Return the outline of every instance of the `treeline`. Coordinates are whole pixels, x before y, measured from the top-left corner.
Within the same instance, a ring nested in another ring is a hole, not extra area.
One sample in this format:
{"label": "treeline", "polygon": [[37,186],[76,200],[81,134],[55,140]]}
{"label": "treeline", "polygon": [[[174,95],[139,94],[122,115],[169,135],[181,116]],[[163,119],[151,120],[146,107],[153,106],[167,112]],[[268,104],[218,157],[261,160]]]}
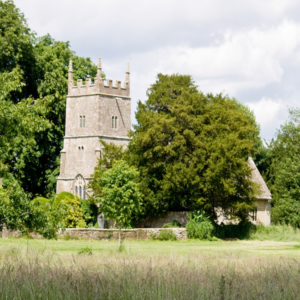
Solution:
{"label": "treeline", "polygon": [[[43,234],[50,236],[61,218],[67,219],[64,226],[77,226],[79,222],[93,225],[96,217],[95,204],[105,198],[104,174],[114,167],[114,162],[121,160],[134,174],[135,191],[139,194],[139,209],[135,210],[132,217],[136,220],[149,216],[154,217],[172,210],[204,210],[212,220],[216,219],[215,207],[221,207],[225,213],[243,222],[247,219],[249,210],[253,209],[253,201],[260,191],[258,186],[251,182],[247,158],[252,156],[272,192],[272,221],[300,227],[299,182],[300,167],[299,152],[299,124],[300,110],[290,109],[290,119],[281,126],[273,140],[268,145],[259,138],[260,129],[251,110],[236,100],[223,95],[203,94],[189,75],[168,75],[158,74],[157,81],[148,88],[146,104],[139,102],[136,114],[137,124],[129,134],[132,139],[126,151],[112,144],[104,144],[104,154],[96,167],[90,186],[94,192],[89,201],[89,207],[69,195],[59,201],[55,195],[56,179],[59,173],[59,157],[63,142],[67,88],[68,62],[73,59],[74,80],[96,76],[97,67],[90,58],[78,57],[67,42],[57,41],[49,35],[39,37],[29,28],[24,16],[15,6],[12,0],[0,2],[0,175],[3,179],[0,195],[0,224],[8,224],[12,228],[43,228]],[[73,224],[70,215],[65,216],[66,207],[77,213]],[[52,229],[44,229],[51,223]]]}

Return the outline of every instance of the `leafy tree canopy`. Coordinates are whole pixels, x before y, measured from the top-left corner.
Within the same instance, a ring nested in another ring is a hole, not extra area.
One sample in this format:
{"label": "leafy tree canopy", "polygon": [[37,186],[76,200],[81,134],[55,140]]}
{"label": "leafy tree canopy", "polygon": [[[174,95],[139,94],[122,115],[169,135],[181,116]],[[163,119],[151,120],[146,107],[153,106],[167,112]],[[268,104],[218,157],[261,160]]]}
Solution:
{"label": "leafy tree canopy", "polygon": [[300,202],[299,198],[300,192],[300,116],[300,109],[289,109],[290,115],[289,120],[282,125],[281,126],[277,133],[277,138],[270,143],[271,155],[271,166],[270,179],[272,195],[272,202],[273,206],[272,211],[272,222],[281,223],[283,222],[290,225],[300,227]]}
{"label": "leafy tree canopy", "polygon": [[[11,106],[27,98],[28,102],[39,99],[46,99],[43,103],[45,111],[43,113],[44,118],[52,125],[42,130],[36,130],[34,138],[29,140],[20,133],[18,136],[21,141],[12,147],[2,163],[9,167],[9,172],[13,174],[16,179],[20,181],[23,188],[32,194],[49,195],[55,192],[56,179],[59,173],[59,157],[62,146],[64,131],[67,87],[68,67],[69,60],[73,59],[73,75],[75,82],[78,78],[95,77],[97,68],[89,58],[78,57],[70,48],[69,42],[56,41],[49,35],[38,38],[35,33],[30,30],[24,16],[11,0],[5,1],[0,1],[0,73],[4,76],[22,76],[22,80],[18,79],[18,87],[10,88],[9,97],[4,98],[11,101],[6,105]],[[34,124],[34,119],[31,120],[32,128],[40,128],[38,122]],[[24,115],[28,111],[24,110]]]}
{"label": "leafy tree canopy", "polygon": [[134,217],[140,213],[141,207],[141,195],[139,191],[137,182],[138,172],[134,167],[130,167],[125,161],[120,160],[113,163],[113,167],[102,174],[102,175],[99,179],[99,184],[103,189],[103,196],[98,198],[99,209],[105,216],[108,219],[116,222],[119,228],[126,226],[131,226]]}
{"label": "leafy tree canopy", "polygon": [[148,99],[145,104],[139,102],[136,117],[138,123],[131,134],[132,140],[128,147],[126,158],[130,163],[138,168],[141,180],[140,189],[143,194],[147,213],[153,216],[171,210],[192,210],[202,208],[215,219],[215,207],[221,207],[226,212],[234,210],[235,214],[242,219],[246,218],[248,209],[252,206],[253,199],[257,187],[249,180],[251,171],[247,164],[247,157],[256,153],[255,144],[258,139],[258,129],[250,118],[238,106],[236,102],[222,95],[202,94],[189,76],[183,75],[168,75],[158,74],[158,79],[148,90]]}

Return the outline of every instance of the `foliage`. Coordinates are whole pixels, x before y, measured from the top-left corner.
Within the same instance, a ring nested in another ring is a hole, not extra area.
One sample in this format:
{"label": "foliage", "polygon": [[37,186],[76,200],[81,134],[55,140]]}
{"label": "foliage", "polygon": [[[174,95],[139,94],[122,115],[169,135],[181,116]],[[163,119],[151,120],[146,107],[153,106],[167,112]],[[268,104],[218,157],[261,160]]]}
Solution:
{"label": "foliage", "polygon": [[76,228],[86,228],[87,226],[87,225],[84,219],[80,219],[77,223]]}
{"label": "foliage", "polygon": [[6,189],[0,188],[0,225],[6,225],[8,229],[20,230],[24,233],[36,232],[43,235],[46,238],[56,238],[56,233],[59,228],[64,228],[62,214],[63,216],[63,211],[61,207],[53,207],[53,199],[49,200],[45,198],[40,197],[30,200],[28,194],[24,192],[24,191],[16,181],[12,182]]}
{"label": "foliage", "polygon": [[269,182],[271,184],[272,200],[273,207],[272,210],[272,221],[275,223],[282,223],[289,224],[296,227],[300,227],[300,203],[299,199],[300,189],[300,128],[300,109],[290,109],[290,119],[281,126],[277,133],[277,139],[272,141],[270,144],[270,148],[272,152],[271,159],[271,178]]}
{"label": "foliage", "polygon": [[84,215],[84,220],[87,226],[89,227],[94,224],[97,220],[98,212],[98,208],[94,200],[94,198],[89,198],[87,199],[80,199],[80,206]]}
{"label": "foliage", "polygon": [[215,236],[221,239],[246,239],[250,238],[251,234],[256,231],[256,226],[250,222],[240,222],[239,224],[235,224],[221,225],[215,224],[214,227],[215,227],[213,233]]}
{"label": "foliage", "polygon": [[171,221],[173,222],[166,223],[161,227],[164,228],[179,228],[183,227],[180,223],[179,221],[175,220]]}
{"label": "foliage", "polygon": [[[6,137],[9,133],[18,132],[12,140],[6,139],[9,143],[7,151],[3,151],[7,155],[0,157],[0,169],[10,172],[15,178],[19,180],[24,190],[36,194],[50,196],[54,193],[56,181],[59,171],[59,157],[62,146],[64,131],[67,87],[68,67],[69,61],[72,57],[74,71],[73,75],[75,82],[78,78],[95,77],[97,68],[90,58],[77,57],[70,47],[69,42],[55,41],[49,34],[39,38],[30,29],[23,14],[17,9],[12,1],[0,1],[0,17],[1,21],[0,28],[0,86],[9,91],[5,98],[0,90],[1,106],[3,112],[0,116],[0,123],[5,125]],[[28,137],[28,127],[32,136]],[[38,116],[44,116],[44,121]],[[0,128],[0,135],[2,135],[2,128]],[[22,104],[15,106],[18,102]]]}
{"label": "foliage", "polygon": [[55,205],[63,207],[64,211],[64,218],[65,228],[76,228],[79,222],[83,220],[84,215],[80,205],[80,200],[72,194],[67,192],[62,192],[56,197],[55,201]]}
{"label": "foliage", "polygon": [[205,215],[204,211],[194,211],[189,214],[189,220],[186,225],[186,227],[188,238],[201,239],[209,239],[212,237],[212,233],[214,229],[214,227],[212,223],[209,218]]}
{"label": "foliage", "polygon": [[98,182],[98,183],[103,189],[103,197],[96,198],[99,202],[100,206],[99,210],[103,213],[108,220],[116,221],[119,227],[130,226],[135,215],[139,213],[141,209],[141,196],[136,182],[138,175],[137,170],[133,167],[129,167],[125,161],[119,160],[121,161],[115,161],[112,168],[103,173]]}
{"label": "foliage", "polygon": [[129,145],[125,158],[129,163],[137,167],[140,173],[140,188],[144,198],[145,210],[149,216],[153,217],[171,210],[191,210],[203,208],[212,218],[216,218],[215,208],[220,207],[227,213],[233,213],[241,220],[246,218],[248,210],[252,207],[254,196],[257,191],[257,186],[249,180],[251,172],[246,160],[249,155],[253,155],[256,151],[254,145],[258,137],[258,132],[253,123],[237,105],[236,102],[222,95],[204,94],[198,91],[190,76],[178,75],[166,75],[158,74],[158,79],[148,90],[148,99],[145,104],[139,102],[136,117],[138,123],[131,134],[132,140]]}
{"label": "foliage", "polygon": [[112,168],[114,161],[122,160],[124,153],[122,144],[121,146],[117,146],[116,144],[112,143],[108,143],[103,140],[99,140],[103,147],[102,150],[102,154],[98,160],[98,162],[94,170],[94,174],[92,175],[92,179],[88,184],[88,188],[92,190],[93,190],[93,194],[89,195],[89,196],[94,202],[97,197],[102,197],[103,195],[103,187],[99,185],[99,180],[102,176],[105,171]]}
{"label": "foliage", "polygon": [[93,252],[92,248],[88,247],[83,247],[85,248],[81,248],[78,252],[79,255],[84,254],[88,255],[92,255],[93,253]]}
{"label": "foliage", "polygon": [[170,230],[161,230],[159,234],[159,235],[152,234],[151,237],[153,240],[168,241],[174,241],[176,240],[176,236],[174,232]]}

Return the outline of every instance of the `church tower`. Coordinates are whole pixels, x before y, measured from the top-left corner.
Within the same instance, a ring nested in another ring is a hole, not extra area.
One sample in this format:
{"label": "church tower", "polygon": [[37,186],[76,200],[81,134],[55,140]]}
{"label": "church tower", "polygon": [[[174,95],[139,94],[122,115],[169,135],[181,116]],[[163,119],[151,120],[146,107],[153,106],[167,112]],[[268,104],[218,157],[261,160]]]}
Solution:
{"label": "church tower", "polygon": [[120,145],[127,145],[130,140],[127,135],[131,127],[131,109],[129,64],[127,64],[126,74],[124,86],[121,86],[121,81],[117,79],[114,86],[112,80],[108,78],[106,83],[102,78],[102,74],[101,59],[99,58],[97,74],[93,84],[88,77],[84,86],[81,79],[77,79],[77,87],[73,83],[73,77],[72,60],[69,65],[68,90],[66,109],[66,119],[64,145],[61,155],[60,175],[57,179],[57,193],[64,191],[74,194],[78,194],[81,198],[86,198],[86,188],[97,163],[97,159],[101,157],[102,153],[102,146],[100,139]]}

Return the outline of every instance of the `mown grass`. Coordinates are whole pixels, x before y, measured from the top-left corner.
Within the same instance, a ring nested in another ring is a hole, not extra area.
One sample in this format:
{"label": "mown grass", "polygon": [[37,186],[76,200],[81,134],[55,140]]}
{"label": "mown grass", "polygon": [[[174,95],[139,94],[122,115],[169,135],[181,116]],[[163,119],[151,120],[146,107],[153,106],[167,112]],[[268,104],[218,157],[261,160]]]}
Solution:
{"label": "mown grass", "polygon": [[[297,299],[300,292],[300,256],[263,256],[259,254],[238,250],[239,242],[223,243],[223,245],[235,245],[236,249],[232,251],[224,246],[223,251],[198,251],[202,248],[219,249],[219,247],[213,248],[217,242],[197,242],[193,241],[190,245],[198,244],[198,250],[183,254],[177,252],[169,253],[158,253],[143,251],[132,253],[128,250],[131,244],[127,243],[127,251],[120,253],[107,246],[117,246],[110,242],[101,242],[69,241],[73,247],[73,252],[54,251],[48,248],[38,247],[33,248],[32,239],[28,244],[24,241],[18,245],[7,243],[0,251],[0,299],[133,299],[252,299]],[[188,243],[172,242],[141,242],[151,247],[158,245],[162,248],[171,243],[176,250],[177,245],[184,245],[188,248]],[[106,245],[106,251],[98,252],[93,250],[92,254],[86,250],[79,254],[77,249],[86,249],[88,242],[90,249],[96,249],[95,245],[101,246]],[[292,247],[297,246],[289,243],[272,243],[280,248],[287,244]],[[241,246],[245,251],[247,243],[252,246],[251,242],[246,242]],[[260,246],[266,247],[267,242],[258,242]]]}

